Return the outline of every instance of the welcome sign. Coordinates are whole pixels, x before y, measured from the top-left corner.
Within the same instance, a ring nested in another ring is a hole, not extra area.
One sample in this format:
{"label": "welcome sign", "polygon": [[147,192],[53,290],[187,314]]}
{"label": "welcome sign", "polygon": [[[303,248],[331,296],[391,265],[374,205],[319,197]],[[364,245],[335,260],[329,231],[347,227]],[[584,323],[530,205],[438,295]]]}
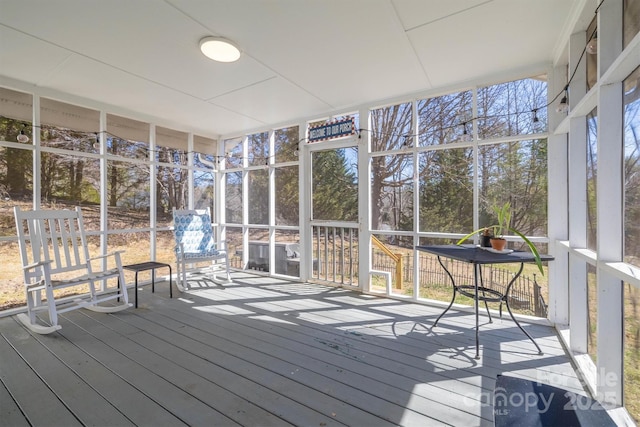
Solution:
{"label": "welcome sign", "polygon": [[351,135],[355,133],[355,123],[354,118],[349,118],[323,124],[318,126],[312,127],[309,130],[309,142],[316,142]]}

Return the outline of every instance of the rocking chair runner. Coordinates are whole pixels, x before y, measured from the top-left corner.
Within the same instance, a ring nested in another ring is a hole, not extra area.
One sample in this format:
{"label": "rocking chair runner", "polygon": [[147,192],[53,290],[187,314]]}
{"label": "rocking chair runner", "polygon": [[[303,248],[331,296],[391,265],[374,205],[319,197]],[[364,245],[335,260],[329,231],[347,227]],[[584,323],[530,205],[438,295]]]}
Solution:
{"label": "rocking chair runner", "polygon": [[176,242],[175,252],[177,260],[177,286],[182,292],[188,288],[187,279],[186,264],[212,261],[213,280],[216,280],[218,268],[223,267],[227,282],[231,282],[229,267],[228,254],[226,250],[224,241],[216,242],[214,236],[209,210],[173,210],[174,222],[174,234]]}
{"label": "rocking chair runner", "polygon": [[[46,334],[62,329],[58,322],[58,314],[80,308],[85,308],[100,312],[117,312],[129,307],[126,284],[119,251],[90,259],[83,221],[82,213],[79,206],[74,210],[42,210],[24,211],[15,206],[14,212],[22,262],[27,306],[27,314],[19,314],[17,318],[35,333]],[[57,296],[53,291],[77,285],[88,285],[88,292],[66,298]],[[36,313],[40,311],[48,311],[50,327],[37,324]],[[99,306],[98,303],[122,298],[123,303],[115,306]],[[106,279],[116,278],[118,282],[117,289],[106,289]],[[114,264],[111,268],[95,268],[100,263],[102,267],[105,259]],[[97,292],[96,283],[104,280],[105,285],[103,291]]]}

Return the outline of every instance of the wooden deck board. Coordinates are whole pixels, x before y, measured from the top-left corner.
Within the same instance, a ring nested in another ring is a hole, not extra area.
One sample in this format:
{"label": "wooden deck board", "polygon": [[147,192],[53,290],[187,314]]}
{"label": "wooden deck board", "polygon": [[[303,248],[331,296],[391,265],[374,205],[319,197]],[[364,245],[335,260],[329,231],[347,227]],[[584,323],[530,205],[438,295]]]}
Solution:
{"label": "wooden deck board", "polygon": [[524,324],[546,354],[539,356],[533,345],[507,316],[488,325],[485,312],[480,330],[481,359],[475,361],[474,314],[451,310],[434,329],[430,326],[443,309],[313,284],[299,283],[235,272],[233,284],[205,286],[169,299],[161,285],[154,295],[147,286],[140,288],[139,308],[113,314],[77,311],[62,315],[61,330],[47,336],[34,336],[12,317],[0,318],[0,418],[16,425],[84,424],[111,425],[308,425],[312,426],[351,425],[381,426],[386,425],[493,425],[493,408],[490,402],[497,374],[507,373],[529,379],[548,379],[573,391],[583,392],[581,385],[552,327]]}
{"label": "wooden deck board", "polygon": [[[377,405],[373,391],[385,400],[430,417],[439,411],[447,411],[460,406],[461,394],[451,392],[446,388],[434,389],[428,383],[424,388],[431,392],[415,393],[416,381],[414,377],[390,371],[386,367],[391,360],[383,357],[378,365],[372,364],[370,358],[366,354],[362,360],[355,354],[354,346],[340,341],[343,334],[339,330],[337,336],[319,337],[319,331],[297,326],[293,329],[286,329],[282,332],[281,322],[276,329],[272,327],[267,318],[262,317],[263,322],[257,322],[238,316],[226,319],[221,315],[215,323],[220,329],[210,328],[213,333],[225,334],[231,332],[230,337],[242,342],[249,338],[257,341],[261,351],[292,364],[285,372],[291,371],[298,381],[305,381],[305,371],[310,370],[338,382],[357,389],[365,395],[363,402],[352,402],[350,394],[345,398],[348,403],[365,407],[376,406],[384,410],[384,405]],[[472,408],[468,408],[468,412],[463,411],[457,414],[457,425],[469,425],[477,417]],[[175,310],[169,316],[185,324],[195,323],[196,318]],[[205,318],[197,321],[205,328],[209,327]],[[415,370],[414,375],[424,376],[424,371]],[[478,388],[467,393],[478,393]],[[458,392],[463,391],[461,387],[458,383]],[[412,395],[409,400],[407,394]]]}
{"label": "wooden deck board", "polygon": [[[0,378],[24,416],[25,422],[32,425],[64,425],[69,426],[82,425],[76,417],[58,398],[55,393],[29,364],[29,355],[25,355],[26,361],[13,345],[7,336],[23,334],[22,340],[31,340],[30,334],[12,318],[2,318],[0,321],[2,336],[0,340]],[[10,411],[13,419],[17,416],[12,405],[5,407],[3,404],[0,419],[11,416],[4,411]],[[36,355],[47,352],[43,347],[35,351]]]}
{"label": "wooden deck board", "polygon": [[[45,345],[53,352],[66,364],[72,367],[76,374],[103,396],[103,398],[117,408],[135,425],[162,426],[175,426],[184,424],[156,402],[137,389],[125,379],[92,357],[86,350],[92,351],[93,344],[85,337],[75,345],[69,345],[71,341],[64,339],[56,339],[64,336],[61,334],[53,337],[46,335],[33,335],[36,339]],[[64,330],[72,335],[73,324]]]}
{"label": "wooden deck board", "polygon": [[[341,354],[332,348],[314,348],[320,341],[307,336],[307,341],[288,339],[269,332],[268,328],[261,328],[266,322],[245,321],[236,317],[229,319],[221,317],[215,322],[222,334],[228,334],[231,340],[238,342],[245,342],[249,339],[254,339],[261,352],[253,354],[241,349],[242,354],[249,354],[252,363],[263,364],[266,355],[269,368],[276,369],[283,375],[289,375],[304,384],[312,384],[320,390],[329,389],[332,395],[351,405],[360,407],[364,409],[373,406],[377,407],[383,413],[392,413],[398,409],[392,405],[401,405],[406,409],[410,409],[427,416],[424,412],[429,402],[421,401],[421,396],[415,396],[415,400],[424,406],[414,408],[406,407],[407,391],[400,388],[392,388],[375,378],[381,373],[379,369],[360,362],[354,364],[351,356]],[[194,319],[175,311],[172,317],[182,322],[193,323]],[[350,364],[359,367],[360,371],[355,373],[349,368]],[[200,321],[201,327],[206,328],[208,322]],[[218,329],[209,327],[213,334]],[[423,422],[433,422],[432,418]],[[383,396],[382,400],[375,395]],[[280,369],[282,363],[287,364]],[[430,406],[437,405],[434,401]],[[272,363],[269,359],[276,359]]]}

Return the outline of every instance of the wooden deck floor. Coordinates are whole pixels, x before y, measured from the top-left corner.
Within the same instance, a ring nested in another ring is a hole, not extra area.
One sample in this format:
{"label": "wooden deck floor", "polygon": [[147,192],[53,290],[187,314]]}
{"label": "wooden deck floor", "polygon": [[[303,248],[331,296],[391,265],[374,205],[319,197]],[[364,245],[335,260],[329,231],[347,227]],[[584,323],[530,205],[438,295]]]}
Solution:
{"label": "wooden deck floor", "polygon": [[583,394],[582,387],[553,329],[538,325],[525,325],[545,352],[542,357],[508,317],[488,325],[486,317],[481,327],[481,360],[474,360],[473,314],[450,311],[432,331],[431,325],[442,309],[361,294],[342,289],[235,273],[234,283],[222,286],[200,281],[201,288],[169,298],[166,283],[156,284],[155,295],[146,286],[139,292],[139,308],[110,315],[79,310],[62,315],[62,330],[47,336],[32,335],[13,317],[0,318],[0,425],[110,425],[281,426],[286,425],[313,426],[456,425],[460,426],[493,425],[493,409],[491,401],[496,375],[503,373],[553,383]]}

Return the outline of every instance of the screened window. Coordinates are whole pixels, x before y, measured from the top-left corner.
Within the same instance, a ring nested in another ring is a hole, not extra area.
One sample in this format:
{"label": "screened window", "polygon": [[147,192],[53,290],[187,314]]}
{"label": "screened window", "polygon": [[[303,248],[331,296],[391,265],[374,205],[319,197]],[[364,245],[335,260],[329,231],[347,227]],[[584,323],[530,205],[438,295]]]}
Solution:
{"label": "screened window", "polygon": [[226,216],[225,223],[242,224],[242,195],[243,191],[242,184],[242,172],[229,172],[225,174],[226,200],[225,198]]}
{"label": "screened window", "polygon": [[[33,131],[32,126],[33,104],[32,95],[3,88],[0,87],[0,140],[24,144],[33,144]],[[17,136],[21,136],[19,140]]]}
{"label": "screened window", "polygon": [[640,32],[640,0],[623,0],[623,47],[626,48],[634,37]]}
{"label": "screened window", "polygon": [[149,193],[150,185],[149,166],[144,164],[113,160],[108,160],[107,165],[107,196],[108,228],[114,230],[132,228],[149,227],[149,217],[150,197]]}
{"label": "screened window", "polygon": [[280,167],[275,169],[275,186],[274,190],[275,198],[275,224],[285,226],[299,226],[299,172],[297,166],[288,166],[286,167]]}
{"label": "screened window", "polygon": [[414,173],[413,156],[409,154],[402,155],[376,156],[371,159],[371,210],[372,230],[400,230],[409,231],[413,230],[413,208],[414,188],[413,177]]}
{"label": "screened window", "polygon": [[465,91],[424,100],[418,101],[419,127],[419,144],[422,146],[446,144],[461,141],[470,141],[472,137],[472,120],[473,116],[472,109],[472,91]]}
{"label": "screened window", "polygon": [[420,231],[429,232],[467,233],[473,228],[473,157],[471,148],[453,148],[451,149],[430,151],[419,154],[419,211]]}
{"label": "screened window", "polygon": [[100,112],[45,98],[41,98],[41,146],[81,152],[98,153],[100,140],[99,113]]}
{"label": "screened window", "polygon": [[10,147],[0,147],[0,203],[4,204],[6,208],[0,215],[0,236],[7,235],[15,235],[15,229],[13,213],[10,208],[19,200],[30,206],[33,198],[33,151],[29,150]]}
{"label": "screened window", "polygon": [[625,261],[640,268],[640,68],[638,68],[623,82],[624,94],[624,130],[623,134],[624,140],[624,235],[625,239],[624,256]]}
{"label": "screened window", "polygon": [[583,53],[586,63],[587,90],[589,90],[596,84],[598,79],[597,64],[598,60],[597,47],[597,21],[595,16],[586,30],[586,41],[585,39],[586,47],[584,55]]}
{"label": "screened window", "polygon": [[243,146],[241,138],[235,138],[224,141],[225,153],[225,168],[230,169],[239,168],[243,166]]}
{"label": "screened window", "polygon": [[123,157],[127,159],[140,159],[144,160],[154,158],[154,156],[149,156],[149,138],[150,128],[149,124],[109,114],[107,116],[107,130],[108,134],[106,135],[107,153]]}
{"label": "screened window", "polygon": [[383,152],[405,148],[413,146],[413,136],[412,127],[413,109],[411,103],[403,103],[373,110],[371,110],[371,152]]}
{"label": "screened window", "polygon": [[260,170],[250,170],[247,172],[248,180],[248,212],[249,216],[248,221],[251,224],[269,225],[269,195],[268,170],[264,169]]}
{"label": "screened window", "polygon": [[313,219],[321,220],[358,221],[358,186],[357,163],[357,148],[351,147],[341,149],[312,152],[312,199]]}
{"label": "screened window", "polygon": [[587,228],[586,232],[587,238],[587,247],[592,250],[597,251],[597,164],[597,109],[593,109],[587,116],[587,168],[586,172],[587,190]]}
{"label": "screened window", "polygon": [[547,226],[547,139],[536,139],[482,146],[479,149],[478,170],[480,215],[480,227],[495,223],[493,207],[502,205],[506,202],[510,203],[512,214],[511,227],[527,235],[545,235]]}
{"label": "screened window", "polygon": [[546,76],[533,77],[485,87],[478,89],[478,133],[480,139],[486,139],[535,133],[545,129],[547,113],[546,103],[547,97],[547,85]]}
{"label": "screened window", "polygon": [[253,134],[248,136],[248,149],[247,158],[249,166],[261,166],[268,165],[269,161],[269,132],[261,132],[263,133]]}
{"label": "screened window", "polygon": [[187,166],[188,141],[188,137],[186,133],[161,127],[156,127],[156,147],[157,161],[161,163],[165,163],[182,166]]}

